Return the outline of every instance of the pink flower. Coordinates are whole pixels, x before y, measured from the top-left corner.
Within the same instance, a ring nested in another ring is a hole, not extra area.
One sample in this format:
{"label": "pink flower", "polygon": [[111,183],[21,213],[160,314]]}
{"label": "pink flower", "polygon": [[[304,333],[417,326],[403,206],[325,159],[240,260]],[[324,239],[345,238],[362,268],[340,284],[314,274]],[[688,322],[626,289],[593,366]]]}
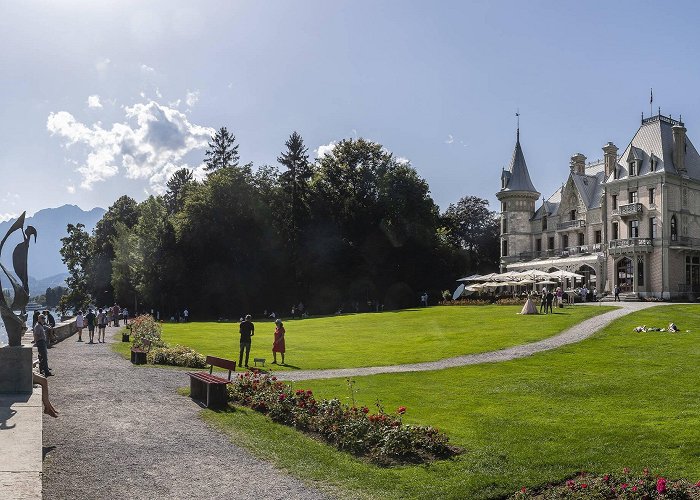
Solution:
{"label": "pink flower", "polygon": [[406,412],[406,408],[405,406],[401,406],[397,409],[397,413],[400,414],[404,414]]}
{"label": "pink flower", "polygon": [[699,481],[693,485],[697,488],[700,488],[700,481]]}
{"label": "pink flower", "polygon": [[523,494],[527,492],[527,491],[526,487],[523,486],[520,491],[522,492],[520,493],[524,493]]}
{"label": "pink flower", "polygon": [[637,486],[633,486],[631,490],[632,492],[636,492],[638,490]]}
{"label": "pink flower", "polygon": [[629,486],[628,485],[627,483],[622,483],[620,486],[620,488],[624,490],[625,489]]}
{"label": "pink flower", "polygon": [[575,489],[575,487],[576,485],[574,480],[567,480],[566,483],[566,487],[571,490]]}
{"label": "pink flower", "polygon": [[610,478],[611,477],[607,474],[606,473],[603,477],[603,481],[606,482],[608,482]]}
{"label": "pink flower", "polygon": [[665,493],[667,490],[666,485],[666,481],[663,477],[659,477],[657,481],[657,483],[656,488],[658,493],[661,494]]}

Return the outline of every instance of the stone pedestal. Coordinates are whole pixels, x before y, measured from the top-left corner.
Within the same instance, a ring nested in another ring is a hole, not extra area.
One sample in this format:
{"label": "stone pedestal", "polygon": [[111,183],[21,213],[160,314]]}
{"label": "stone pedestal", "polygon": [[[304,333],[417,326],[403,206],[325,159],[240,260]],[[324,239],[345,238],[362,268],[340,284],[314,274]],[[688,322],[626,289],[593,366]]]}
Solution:
{"label": "stone pedestal", "polygon": [[6,347],[0,348],[0,393],[32,393],[33,389],[32,374],[32,348],[28,346],[18,346],[16,347]]}

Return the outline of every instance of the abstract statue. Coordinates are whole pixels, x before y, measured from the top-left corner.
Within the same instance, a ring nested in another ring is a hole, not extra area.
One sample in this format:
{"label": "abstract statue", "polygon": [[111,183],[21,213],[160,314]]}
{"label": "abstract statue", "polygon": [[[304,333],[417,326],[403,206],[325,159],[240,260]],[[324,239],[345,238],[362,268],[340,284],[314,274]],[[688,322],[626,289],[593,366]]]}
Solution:
{"label": "abstract statue", "polygon": [[[13,276],[0,261],[0,267],[8,279],[14,291],[14,296],[12,304],[8,305],[4,293],[0,294],[0,315],[5,325],[8,337],[8,344],[12,347],[21,345],[21,339],[26,329],[27,314],[26,307],[29,300],[28,272],[27,265],[29,242],[33,234],[36,243],[37,231],[32,225],[24,229],[25,211],[12,225],[0,243],[0,258],[2,254],[2,249],[9,236],[17,230],[21,230],[23,239],[14,249],[12,257],[13,265],[17,278]],[[19,315],[14,313],[19,310]]]}

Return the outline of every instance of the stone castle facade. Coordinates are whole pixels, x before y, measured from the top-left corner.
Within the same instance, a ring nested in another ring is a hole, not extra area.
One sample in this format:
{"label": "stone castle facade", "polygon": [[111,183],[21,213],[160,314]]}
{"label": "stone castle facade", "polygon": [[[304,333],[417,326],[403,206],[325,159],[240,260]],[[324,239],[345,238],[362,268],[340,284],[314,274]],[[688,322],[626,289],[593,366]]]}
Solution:
{"label": "stone castle facade", "polygon": [[622,292],[644,297],[675,298],[694,298],[700,294],[700,155],[688,138],[683,122],[659,114],[643,120],[634,137],[622,152],[611,141],[603,146],[603,160],[587,164],[585,155],[578,153],[571,157],[569,175],[560,189],[546,199],[536,190],[530,178],[518,135],[510,166],[501,174],[501,190],[496,194],[501,204],[501,271],[521,271],[535,269],[546,271],[565,270],[582,274],[587,287],[610,292],[618,285]]}

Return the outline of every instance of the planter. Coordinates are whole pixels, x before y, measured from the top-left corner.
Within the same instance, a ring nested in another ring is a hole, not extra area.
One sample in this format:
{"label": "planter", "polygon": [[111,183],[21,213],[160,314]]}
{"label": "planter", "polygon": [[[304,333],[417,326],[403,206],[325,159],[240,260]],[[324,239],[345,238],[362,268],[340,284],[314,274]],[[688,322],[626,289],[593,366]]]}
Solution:
{"label": "planter", "polygon": [[128,333],[123,333],[122,336],[122,342],[129,342],[130,340],[130,334]]}
{"label": "planter", "polygon": [[147,363],[147,352],[142,350],[132,348],[131,353],[131,363],[138,365],[145,364]]}

